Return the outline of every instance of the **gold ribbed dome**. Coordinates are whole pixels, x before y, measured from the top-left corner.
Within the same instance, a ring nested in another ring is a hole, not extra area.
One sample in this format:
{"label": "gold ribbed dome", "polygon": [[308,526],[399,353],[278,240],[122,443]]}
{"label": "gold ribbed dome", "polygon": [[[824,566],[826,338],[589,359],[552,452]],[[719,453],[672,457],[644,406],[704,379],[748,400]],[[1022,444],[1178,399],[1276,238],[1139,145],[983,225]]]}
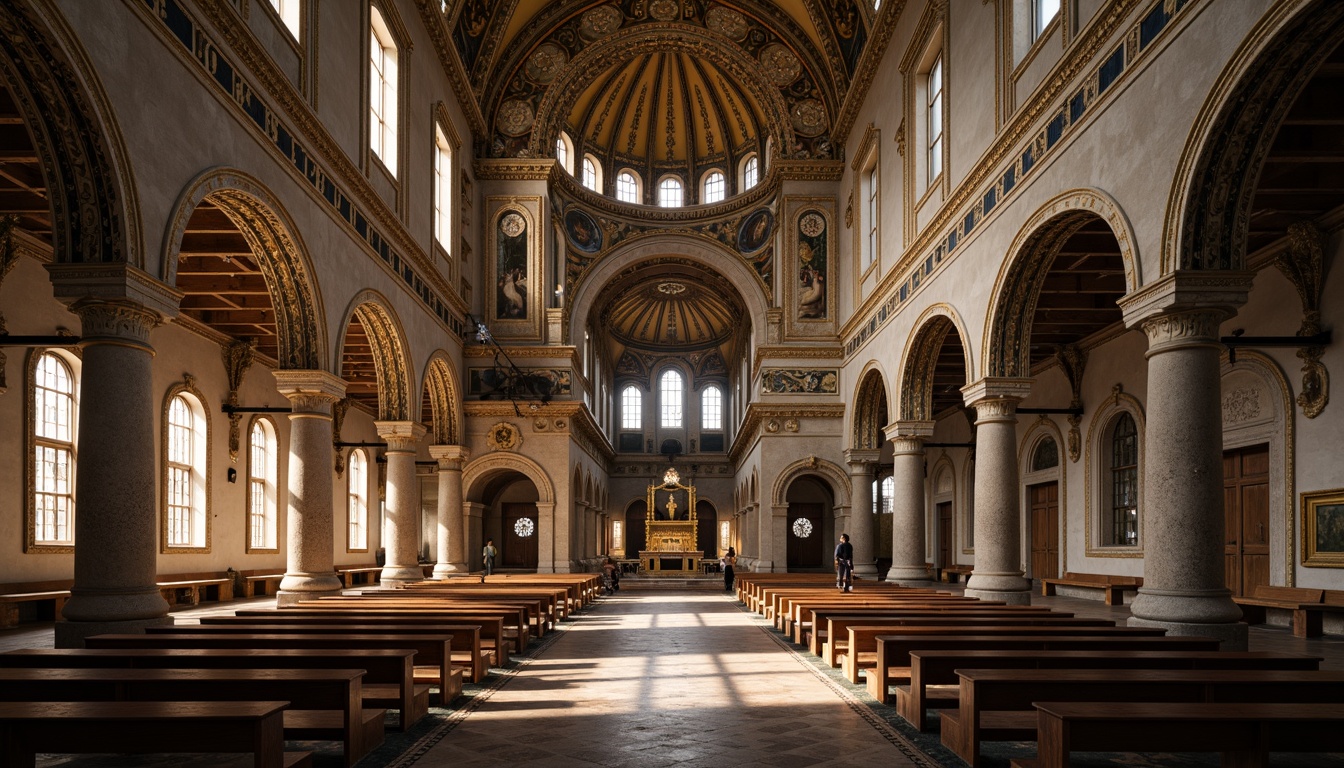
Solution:
{"label": "gold ribbed dome", "polygon": [[700,265],[671,258],[659,258],[631,268],[614,278],[596,299],[596,306],[602,307],[595,329],[604,339],[612,360],[618,360],[628,351],[642,355],[717,353],[724,360],[732,360],[743,339],[746,314],[739,294],[733,285],[720,275]]}

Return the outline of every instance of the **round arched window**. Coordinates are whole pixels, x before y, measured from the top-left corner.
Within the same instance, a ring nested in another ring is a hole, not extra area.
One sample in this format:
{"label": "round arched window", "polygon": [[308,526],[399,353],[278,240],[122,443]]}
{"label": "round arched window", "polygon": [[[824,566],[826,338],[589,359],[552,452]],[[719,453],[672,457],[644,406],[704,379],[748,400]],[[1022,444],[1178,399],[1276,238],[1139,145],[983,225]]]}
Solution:
{"label": "round arched window", "polygon": [[533,535],[535,531],[535,523],[529,518],[520,518],[515,523],[513,529],[516,535],[522,538],[527,538]]}
{"label": "round arched window", "polygon": [[795,536],[801,539],[806,539],[813,533],[813,526],[809,519],[803,518],[797,518],[793,524],[792,529]]}

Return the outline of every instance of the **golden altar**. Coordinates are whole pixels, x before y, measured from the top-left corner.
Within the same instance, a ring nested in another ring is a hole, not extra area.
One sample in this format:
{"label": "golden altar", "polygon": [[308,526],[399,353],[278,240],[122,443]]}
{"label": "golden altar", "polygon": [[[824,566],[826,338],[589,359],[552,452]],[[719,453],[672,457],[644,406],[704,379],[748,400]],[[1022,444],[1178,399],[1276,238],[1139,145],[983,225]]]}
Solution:
{"label": "golden altar", "polygon": [[[661,484],[648,485],[646,507],[646,549],[639,553],[642,572],[648,575],[686,576],[699,574],[703,551],[696,549],[698,526],[696,514],[696,490],[694,485],[682,485],[678,471],[669,467]],[[660,511],[656,503],[659,493],[666,493],[668,499]],[[678,494],[684,494],[684,509],[677,501]]]}

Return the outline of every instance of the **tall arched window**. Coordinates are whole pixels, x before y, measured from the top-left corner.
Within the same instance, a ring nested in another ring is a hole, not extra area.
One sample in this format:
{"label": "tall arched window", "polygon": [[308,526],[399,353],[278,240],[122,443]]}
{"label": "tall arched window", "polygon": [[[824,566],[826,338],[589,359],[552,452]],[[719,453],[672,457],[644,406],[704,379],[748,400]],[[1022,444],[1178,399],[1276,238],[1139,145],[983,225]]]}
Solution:
{"label": "tall arched window", "polygon": [[661,418],[660,423],[663,428],[681,428],[683,424],[684,396],[684,385],[682,376],[678,371],[669,369],[662,374],[659,387],[660,395]]}
{"label": "tall arched window", "polygon": [[642,393],[638,387],[631,385],[622,390],[622,429],[635,430],[642,428]]}
{"label": "tall arched window", "polygon": [[276,550],[278,546],[278,525],[276,509],[276,485],[278,458],[277,443],[274,429],[269,422],[263,419],[259,419],[253,423],[249,438],[248,494],[249,551],[264,550]]}
{"label": "tall arched window", "polygon": [[203,406],[190,384],[172,395],[167,403],[165,446],[165,485],[164,550],[190,549],[201,550],[208,546],[207,492],[206,485],[208,434],[207,420]]}
{"label": "tall arched window", "polygon": [[893,510],[892,498],[894,494],[894,475],[887,475],[879,481],[873,481],[873,514],[891,514]]}
{"label": "tall arched window", "polygon": [[271,4],[290,33],[296,40],[300,39],[302,9],[299,0],[271,0]]}
{"label": "tall arched window", "polygon": [[442,126],[436,122],[435,128],[434,165],[434,238],[447,254],[452,254],[452,219],[453,201],[452,188],[453,166],[453,147]]}
{"label": "tall arched window", "polygon": [[701,402],[702,411],[701,422],[701,430],[717,431],[722,429],[722,390],[716,386],[708,386],[702,391]]}
{"label": "tall arched window", "polygon": [[1032,456],[1031,471],[1041,471],[1057,467],[1059,463],[1058,446],[1056,441],[1051,437],[1047,436],[1039,442]]}
{"label": "tall arched window", "polygon": [[559,165],[567,172],[572,174],[573,170],[571,155],[572,156],[570,141],[566,134],[562,133],[557,137],[556,146],[556,157]]}
{"label": "tall arched window", "polygon": [[370,7],[370,77],[369,88],[370,110],[370,147],[391,174],[396,176],[397,158],[398,95],[398,50],[395,40],[378,7]]}
{"label": "tall arched window", "polygon": [[367,503],[368,481],[367,466],[364,450],[356,449],[350,455],[348,471],[348,541],[347,550],[352,551],[367,551],[369,546],[368,541],[368,508]]}
{"label": "tall arched window", "polygon": [[585,155],[582,166],[582,182],[583,186],[593,191],[600,191],[600,184],[599,167],[597,162],[593,156],[589,155]]}
{"label": "tall arched window", "polygon": [[759,161],[757,156],[753,154],[747,158],[743,166],[742,183],[742,190],[745,191],[752,188],[758,183],[759,177]]}
{"label": "tall arched window", "polygon": [[664,178],[659,184],[659,196],[658,203],[660,207],[681,207],[683,204],[683,188],[680,179],[672,176]]}
{"label": "tall arched window", "polygon": [[626,170],[617,175],[616,190],[617,199],[622,202],[636,204],[640,203],[640,197],[638,180],[632,172]]}
{"label": "tall arched window", "polygon": [[1135,420],[1128,412],[1120,414],[1112,424],[1109,445],[1110,500],[1108,506],[1108,523],[1103,530],[1104,544],[1108,546],[1136,546],[1138,526],[1138,436]]}
{"label": "tall arched window", "polygon": [[705,177],[703,192],[702,202],[706,204],[716,203],[724,200],[726,193],[726,182],[723,173],[717,171],[713,171]]}
{"label": "tall arched window", "polygon": [[75,380],[69,365],[55,353],[45,352],[37,360],[33,388],[34,428],[34,465],[33,544],[67,546],[73,544],[75,427]]}

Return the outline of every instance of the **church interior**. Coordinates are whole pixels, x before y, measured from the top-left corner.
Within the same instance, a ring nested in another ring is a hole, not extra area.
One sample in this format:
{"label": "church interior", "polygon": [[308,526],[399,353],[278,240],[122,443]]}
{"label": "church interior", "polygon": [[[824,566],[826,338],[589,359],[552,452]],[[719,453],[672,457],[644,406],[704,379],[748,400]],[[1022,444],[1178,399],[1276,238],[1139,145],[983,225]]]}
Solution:
{"label": "church interior", "polygon": [[[1331,379],[1344,374],[1333,331],[1343,312],[1344,164],[1344,2],[1302,0],[9,0],[0,4],[0,682],[0,739],[22,765],[67,766],[63,750],[107,753],[256,752],[255,765],[710,765],[724,750],[742,764],[1057,765],[1120,766],[1131,751],[1180,768],[1218,763],[1151,754],[1224,752],[1224,765],[1344,766],[1344,570],[1344,406],[1330,404]],[[348,673],[344,726],[303,709],[334,666]],[[606,759],[570,730],[590,714],[626,736]],[[1113,699],[1082,698],[1044,668],[1060,667]],[[1031,684],[1074,705],[1018,706]],[[147,745],[125,736],[121,716],[163,735]],[[855,741],[848,758],[825,749],[829,731]],[[844,554],[852,557],[853,594],[835,584]],[[742,702],[682,707],[705,691]],[[676,712],[675,727],[631,712]],[[104,754],[69,766],[123,765]]]}

